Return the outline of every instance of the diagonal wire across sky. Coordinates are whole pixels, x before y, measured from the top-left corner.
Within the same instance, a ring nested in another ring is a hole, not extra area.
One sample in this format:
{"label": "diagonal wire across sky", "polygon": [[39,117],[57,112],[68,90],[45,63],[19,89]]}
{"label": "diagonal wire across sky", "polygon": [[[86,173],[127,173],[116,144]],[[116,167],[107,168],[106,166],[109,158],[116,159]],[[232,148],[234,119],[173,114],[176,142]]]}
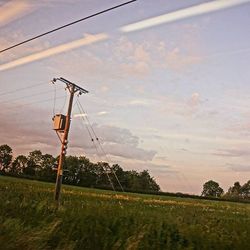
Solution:
{"label": "diagonal wire across sky", "polygon": [[[133,32],[156,26],[173,22],[192,17],[202,15],[213,12],[218,11],[229,8],[235,7],[243,4],[250,3],[250,0],[218,0],[204,3],[193,6],[151,18],[137,22],[126,25],[118,29],[120,32],[125,33]],[[100,33],[93,35],[87,35],[84,37],[74,41],[66,43],[38,52],[32,54],[0,65],[0,71],[6,70],[29,63],[46,58],[87,45],[106,40],[109,38],[109,35],[105,33]],[[75,24],[104,13],[121,7],[133,3],[139,0],[132,0],[96,13],[59,27],[11,46],[4,49],[0,51],[0,53],[12,49],[25,43],[27,43],[46,35],[59,30]],[[239,50],[235,51],[230,51],[229,54],[236,53],[241,53],[248,52],[249,48]],[[227,54],[227,52],[223,52],[222,55]]]}

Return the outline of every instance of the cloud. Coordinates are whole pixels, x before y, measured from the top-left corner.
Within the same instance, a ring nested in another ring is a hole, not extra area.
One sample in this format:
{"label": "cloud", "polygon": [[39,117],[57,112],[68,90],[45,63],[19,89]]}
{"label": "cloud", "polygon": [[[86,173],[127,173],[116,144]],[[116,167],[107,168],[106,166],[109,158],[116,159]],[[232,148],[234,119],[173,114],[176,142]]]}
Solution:
{"label": "cloud", "polygon": [[13,1],[9,1],[6,3],[2,5],[0,5],[0,27],[3,26],[7,25],[7,24],[12,22],[26,15],[34,10],[34,6],[31,5],[29,1],[21,0],[23,1],[14,0]]}
{"label": "cloud", "polygon": [[[28,152],[37,149],[53,154],[58,154],[60,149],[60,143],[55,133],[52,128],[51,113],[43,109],[28,107],[13,115],[13,113],[8,111],[8,106],[1,105],[0,114],[2,118],[0,125],[0,144],[9,144],[18,153],[26,154]],[[146,161],[151,161],[156,154],[156,151],[152,150],[145,150],[139,146],[139,137],[132,134],[130,130],[113,126],[105,125],[100,125],[94,124],[93,128],[106,153],[111,156],[116,156],[125,159],[134,159]],[[72,122],[69,140],[69,153],[73,152],[77,154],[85,154],[90,158],[103,155],[103,153],[90,127],[88,131],[80,119],[76,119]],[[93,145],[92,137],[95,140]],[[89,132],[91,133],[92,138],[90,137]],[[95,150],[97,146],[98,151]]]}
{"label": "cloud", "polygon": [[250,149],[245,148],[243,149],[223,149],[219,150],[215,153],[213,155],[225,157],[241,157],[248,156],[246,157],[250,156]]}
{"label": "cloud", "polygon": [[[129,160],[123,163],[126,169],[133,170],[135,169],[139,171],[146,170],[148,170],[155,175],[160,176],[168,175],[169,174],[177,173],[178,171],[174,169],[170,166],[166,164],[159,164],[152,162],[140,160]],[[118,158],[118,163],[120,163],[119,160]]]}
{"label": "cloud", "polygon": [[1,118],[2,117],[0,125],[0,132],[1,144],[8,144],[13,148],[15,152],[20,153],[25,153],[32,150],[39,149],[48,151],[52,153],[56,153],[56,147],[58,144],[58,140],[54,133],[52,129],[51,114],[47,111],[40,109],[39,111],[35,108],[27,107],[24,111],[20,109],[18,113],[9,112],[8,107],[9,106],[3,105],[0,111]]}
{"label": "cloud", "polygon": [[[99,142],[101,143],[103,147],[105,152],[110,155],[120,157],[127,159],[135,159],[139,160],[150,161],[153,159],[157,152],[153,150],[146,150],[139,147],[139,137],[134,135],[127,129],[114,126],[106,125],[100,125],[94,124],[93,127],[95,133],[98,137]],[[87,134],[86,129],[80,131],[76,128],[73,137],[76,143],[72,143],[72,147],[78,146],[80,142],[79,139],[75,139],[81,134],[84,135],[81,137],[86,139],[90,137]],[[95,135],[91,136],[95,139]],[[81,144],[86,143],[82,141]],[[90,130],[91,134],[92,132],[91,128]],[[98,144],[97,142],[97,147],[99,147]],[[89,147],[89,145],[86,146]],[[84,149],[84,144],[83,147]]]}
{"label": "cloud", "polygon": [[150,56],[149,52],[147,52],[142,44],[140,45],[139,45],[135,48],[134,55],[134,60],[137,61],[147,62],[150,61]]}
{"label": "cloud", "polygon": [[160,110],[165,114],[172,114],[177,115],[183,117],[196,117],[199,115],[204,117],[204,115],[207,116],[213,115],[208,112],[209,111],[204,111],[200,109],[200,105],[204,102],[201,99],[200,94],[196,92],[194,92],[188,98],[184,99],[175,99],[172,97],[165,98],[163,99],[162,97],[162,103],[164,100],[164,105],[161,106]]}
{"label": "cloud", "polygon": [[228,165],[230,170],[237,172],[250,172],[250,165],[233,164],[232,164],[226,164]]}
{"label": "cloud", "polygon": [[154,68],[168,70],[180,71],[192,66],[201,62],[201,58],[198,54],[198,46],[196,41],[197,37],[194,35],[195,29],[190,32],[190,28],[183,27],[185,34],[178,44],[178,47],[175,46],[173,49],[169,42],[166,46],[165,41],[159,40],[154,38],[149,40],[138,43],[132,42],[127,38],[122,36],[118,41],[114,43],[110,49],[113,53],[113,60],[119,63],[112,67],[117,67],[116,72],[120,72],[119,76],[120,75],[128,75],[137,77],[144,78],[150,74]]}
{"label": "cloud", "polygon": [[129,105],[134,106],[149,106],[150,105],[150,101],[146,99],[134,99],[133,101],[132,99],[129,103]]}
{"label": "cloud", "polygon": [[102,112],[98,112],[97,115],[101,116],[106,115],[110,112],[104,111],[100,111]]}
{"label": "cloud", "polygon": [[106,153],[111,155],[118,156],[124,158],[131,159],[135,159],[145,161],[152,161],[157,152],[153,150],[145,150],[136,146],[135,147],[131,147],[131,146],[127,144],[115,143],[104,143],[104,148]]}
{"label": "cloud", "polygon": [[165,131],[156,131],[155,133],[151,132],[150,138],[154,138],[158,140],[167,140],[172,139],[189,142],[200,142],[208,144],[216,145],[220,145],[224,146],[227,145],[230,147],[232,147],[236,145],[240,147],[244,147],[241,151],[241,149],[219,149],[212,155],[223,156],[227,156],[234,155],[236,156],[241,155],[250,156],[250,150],[246,149],[247,147],[249,148],[249,141],[248,139],[244,139],[229,137],[224,137],[216,136],[216,134],[209,134],[205,135],[197,133],[168,133]]}
{"label": "cloud", "polygon": [[211,1],[206,3],[204,3],[183,9],[172,12],[155,17],[127,25],[120,28],[120,31],[125,33],[137,31],[163,24],[165,24],[177,21],[196,16],[202,15],[213,12],[217,11],[222,10],[250,2],[250,0],[219,0],[215,1]]}
{"label": "cloud", "polygon": [[[73,117],[76,118],[82,117],[86,117],[89,115],[85,113],[83,114],[79,114],[81,113],[77,114],[74,114]],[[108,114],[110,112],[105,111],[101,111],[97,113],[96,114],[98,116],[103,116]],[[94,115],[95,115],[95,114],[91,114]]]}
{"label": "cloud", "polygon": [[121,64],[121,69],[125,74],[126,75],[131,75],[139,77],[145,77],[145,75],[148,75],[150,71],[150,68],[148,63],[140,61],[135,62],[125,63]]}
{"label": "cloud", "polygon": [[131,146],[137,146],[139,143],[139,137],[136,136],[131,133],[132,132],[127,129],[123,128],[121,128],[109,125],[105,125],[99,126],[101,125],[94,124],[94,128],[97,132],[103,141],[105,141],[105,143],[116,143],[127,144]]}
{"label": "cloud", "polygon": [[[0,62],[0,66],[18,60],[18,58],[23,58],[31,54],[34,54],[43,51],[47,50],[50,46],[50,44],[48,40],[40,42],[42,41],[35,40],[37,41],[33,41],[32,46],[27,46],[19,47],[21,48],[16,50],[14,49],[9,51],[5,53],[5,52],[1,53]],[[13,45],[14,41],[22,41],[26,39],[27,37],[23,34],[21,30],[16,30],[18,31],[9,32],[5,32],[5,34],[0,37],[0,43],[1,47],[0,50],[8,47],[12,45]]]}
{"label": "cloud", "polygon": [[73,117],[75,118],[82,117],[86,117],[88,115],[86,114],[74,114]]}
{"label": "cloud", "polygon": [[168,160],[168,157],[164,156],[158,156],[158,155],[154,158],[157,160],[164,161]]}
{"label": "cloud", "polygon": [[166,56],[165,57],[165,66],[170,69],[178,71],[182,70],[188,66],[191,66],[200,62],[201,60],[201,58],[197,56],[191,55],[191,53],[185,54],[181,53],[181,49],[177,47],[169,51],[165,51]]}
{"label": "cloud", "polygon": [[188,100],[188,105],[191,107],[195,107],[199,105],[201,102],[200,98],[200,94],[196,92],[194,93],[193,93],[189,101]]}
{"label": "cloud", "polygon": [[34,53],[30,55],[23,57],[13,61],[3,64],[0,65],[0,71],[3,71],[9,69],[39,60],[43,59],[74,49],[84,46],[92,44],[97,42],[100,41],[106,40],[108,37],[108,35],[104,33],[100,33],[95,35],[85,34],[84,38],[83,38],[67,43],[41,51],[41,52]]}
{"label": "cloud", "polygon": [[97,71],[103,76],[108,75],[109,80],[111,76],[121,79],[133,77],[141,79],[149,76],[154,69],[181,71],[186,69],[200,62],[201,58],[199,55],[199,44],[197,40],[199,38],[197,28],[193,28],[182,26],[181,28],[183,31],[180,39],[173,48],[171,41],[165,42],[157,37],[146,39],[140,42],[131,41],[128,37],[122,36],[115,40],[111,40],[107,43],[102,43],[98,49],[108,51],[111,56],[105,57],[101,57],[93,52],[85,51],[77,51],[71,54],[71,59],[72,63],[69,66],[68,59],[64,60],[57,60],[56,64],[62,67],[63,66],[67,71],[79,73],[83,68],[94,73]]}
{"label": "cloud", "polygon": [[142,77],[144,77],[150,73],[150,65],[152,64],[151,59],[152,61],[150,50],[151,49],[149,43],[144,41],[145,42],[139,43],[134,43],[129,40],[125,37],[121,37],[114,45],[113,52],[115,58],[120,64],[120,71],[124,72],[125,76],[126,74]]}
{"label": "cloud", "polygon": [[244,123],[239,123],[230,127],[229,130],[235,132],[242,134],[240,135],[249,136],[250,134],[250,123],[249,121]]}

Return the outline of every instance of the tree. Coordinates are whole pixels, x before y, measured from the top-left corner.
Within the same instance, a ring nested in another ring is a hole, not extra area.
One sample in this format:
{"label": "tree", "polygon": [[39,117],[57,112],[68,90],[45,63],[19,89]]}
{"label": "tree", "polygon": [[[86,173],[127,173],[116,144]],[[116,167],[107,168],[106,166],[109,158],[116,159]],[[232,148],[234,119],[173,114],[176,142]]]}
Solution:
{"label": "tree", "polygon": [[122,188],[126,186],[126,177],[125,173],[121,167],[120,168],[119,164],[113,164],[110,168],[110,177],[116,190],[121,190],[121,185],[122,187]]}
{"label": "tree", "polygon": [[233,186],[229,188],[227,194],[226,192],[226,196],[230,197],[231,198],[240,198],[242,195],[242,188],[239,182],[235,182]]}
{"label": "tree", "polygon": [[11,164],[12,158],[12,148],[6,144],[0,146],[0,170],[4,172],[8,172],[7,171]]}
{"label": "tree", "polygon": [[48,154],[45,154],[41,156],[41,158],[39,172],[36,174],[43,179],[51,181],[55,180],[56,176],[56,170],[55,172],[54,168],[56,165],[56,160],[52,155]]}
{"label": "tree", "polygon": [[90,187],[94,187],[97,179],[97,168],[98,168],[96,164],[94,164],[87,159],[86,157],[80,156],[79,159],[79,165],[81,170],[78,175],[80,180],[78,184],[81,186]]}
{"label": "tree", "polygon": [[149,170],[143,170],[139,175],[139,177],[140,189],[143,190],[156,191],[160,191],[160,187],[159,186],[155,181],[150,175],[148,171]]}
{"label": "tree", "polygon": [[244,184],[241,189],[242,191],[242,195],[244,199],[250,199],[250,180]]}
{"label": "tree", "polygon": [[23,155],[20,155],[16,157],[12,164],[11,169],[10,167],[10,172],[14,174],[19,175],[23,173],[25,168],[27,168],[27,165],[28,161],[27,157]]}
{"label": "tree", "polygon": [[30,152],[27,158],[28,159],[27,166],[24,170],[23,173],[27,175],[34,176],[37,171],[38,176],[41,169],[42,157],[42,152],[39,150],[35,150],[31,152]]}
{"label": "tree", "polygon": [[112,172],[110,171],[110,167],[108,163],[104,162],[98,162],[96,165],[96,172],[97,176],[96,183],[97,187],[101,187],[106,188],[106,187],[110,188],[111,184],[110,181],[110,179],[113,184],[114,182],[112,181],[113,175],[112,177]]}
{"label": "tree", "polygon": [[138,172],[134,170],[129,170],[131,171],[126,171],[127,184],[127,188],[133,190],[133,191],[137,190],[141,190],[141,187],[139,181],[139,174]]}
{"label": "tree", "polygon": [[[88,187],[111,188],[112,185],[117,191],[121,189],[119,183],[119,181],[125,190],[128,189],[135,191],[160,191],[160,187],[156,182],[153,177],[150,176],[149,172],[145,170],[139,173],[136,171],[124,171],[117,163],[111,166],[106,162],[91,163],[88,158],[81,156],[80,157],[74,156],[67,156],[65,159],[64,166],[63,181],[64,183]],[[11,164],[12,158],[12,149],[7,145],[2,145],[0,148],[0,169],[8,173],[23,177],[35,177],[35,178],[47,181],[53,181],[56,177],[56,172],[54,168],[58,159],[49,154],[42,154],[41,150],[36,150],[29,152],[28,156],[21,155],[17,156]]]}
{"label": "tree", "polygon": [[80,180],[79,178],[79,174],[81,170],[80,163],[79,165],[79,160],[77,156],[68,156],[65,158],[64,167],[64,182],[68,184],[72,184],[76,185],[78,184]]}
{"label": "tree", "polygon": [[203,185],[203,190],[201,195],[207,197],[221,197],[221,196],[224,192],[222,188],[220,187],[218,183],[212,180],[211,180],[207,182]]}

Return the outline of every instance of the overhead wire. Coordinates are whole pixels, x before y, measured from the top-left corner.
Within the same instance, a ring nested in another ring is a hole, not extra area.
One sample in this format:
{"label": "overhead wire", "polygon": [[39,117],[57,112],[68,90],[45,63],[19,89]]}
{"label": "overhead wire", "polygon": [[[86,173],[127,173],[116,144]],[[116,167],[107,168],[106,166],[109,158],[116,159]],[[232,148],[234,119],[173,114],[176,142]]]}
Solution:
{"label": "overhead wire", "polygon": [[[84,113],[81,109],[80,104],[79,106],[79,101],[77,100],[76,104],[77,104],[82,120],[82,121],[86,128],[89,136],[98,156],[99,156],[99,152],[92,135],[87,123],[86,123],[84,118],[86,114],[84,114]],[[107,176],[109,182],[114,192],[115,191],[116,191],[112,181],[106,168],[102,163],[101,166]]]}
{"label": "overhead wire", "polygon": [[0,96],[7,95],[11,94],[15,92],[19,92],[27,89],[33,88],[37,86],[41,86],[41,83],[36,84],[30,85],[26,87],[20,88],[17,89],[4,92],[1,93],[0,91]]}
{"label": "overhead wire", "polygon": [[[0,50],[0,53],[3,53],[5,51],[12,49],[21,45],[29,42],[59,30],[75,24],[104,13],[115,9],[134,2],[138,0],[132,0],[119,5],[117,5],[112,7],[96,13],[67,24],[51,30],[47,32],[41,34],[13,45],[2,50]],[[66,94],[63,96],[57,97],[56,88],[54,90],[54,98],[28,103],[22,105],[18,105],[18,107],[21,107],[31,105],[36,103],[40,103],[47,102],[52,100],[54,101],[53,106],[53,114],[54,116],[55,112],[56,99],[65,98],[63,107],[61,108],[63,109],[65,105],[66,101]],[[90,122],[86,113],[83,109],[80,103],[79,104],[77,103],[79,109],[80,111],[81,108],[84,113],[82,114],[86,114],[86,119],[95,138],[99,145],[101,150],[107,159],[110,161],[96,134]],[[22,88],[17,89],[14,91],[9,91],[1,93],[0,92],[0,96],[5,95],[11,94],[14,92],[21,91],[23,90],[32,88],[41,84],[35,84],[37,85],[33,85]],[[96,148],[98,154],[98,151],[95,143],[87,124],[85,124],[91,139]],[[115,172],[111,170],[115,176],[122,190],[123,191],[124,191],[122,186]],[[15,100],[19,100],[30,96],[26,96],[17,99]],[[46,92],[41,92],[44,93],[48,93],[48,91]],[[1,103],[7,103],[5,102],[7,101],[3,102]],[[84,117],[81,118],[84,120]]]}
{"label": "overhead wire", "polygon": [[[87,113],[85,112],[80,102],[78,100],[78,102],[83,114],[85,114],[86,120],[90,127],[92,132],[93,132],[94,135],[96,140],[97,141],[102,152],[108,162],[111,162],[111,159],[109,158],[102,145],[100,142],[100,141],[95,132],[94,129],[89,120],[88,117]],[[113,169],[109,166],[110,171],[112,172],[115,177],[116,180],[122,191],[124,192],[124,190],[119,180],[119,179],[116,174],[114,170],[113,172]]]}
{"label": "overhead wire", "polygon": [[[103,154],[108,162],[111,162],[111,160],[108,156],[103,147],[100,141],[95,132],[93,127],[88,118],[88,116],[86,112],[84,110],[80,102],[79,101],[80,108],[81,106],[82,112],[87,116],[85,116],[88,123],[94,135],[96,140],[98,143]],[[185,180],[185,182],[188,186],[188,188],[193,190],[193,189],[190,184],[186,177],[183,173],[181,173],[181,177]],[[124,192],[124,190],[119,180],[119,179],[114,171],[111,168],[111,170],[113,173],[122,191]]]}
{"label": "overhead wire", "polygon": [[31,94],[23,96],[16,98],[15,98],[8,100],[0,101],[0,104],[3,104],[13,102],[15,103],[16,101],[24,99],[29,97],[33,97],[43,95],[41,94],[51,93],[51,91],[46,91],[37,93],[31,95]]}
{"label": "overhead wire", "polygon": [[[85,117],[81,116],[82,120],[85,125],[85,127],[88,133],[89,137],[90,137],[92,142],[95,140],[93,139],[90,131],[86,123],[85,122],[84,118]],[[78,102],[76,102],[76,103],[78,107],[78,109],[81,115],[82,110],[81,112],[81,110]],[[82,115],[84,115],[83,113]]]}
{"label": "overhead wire", "polygon": [[63,104],[59,112],[60,113],[62,113],[66,104],[67,96],[66,90],[65,92]]}
{"label": "overhead wire", "polygon": [[91,18],[102,14],[113,10],[121,7],[132,3],[138,1],[136,0],[133,0],[111,7],[101,11],[95,13],[90,15],[74,21],[58,27],[54,29],[48,31],[38,35],[25,40],[21,42],[15,44],[4,49],[0,50],[0,53],[2,53],[9,50],[19,46],[21,45],[37,39],[44,36],[55,32],[59,30],[63,29],[67,27],[78,23]]}
{"label": "overhead wire", "polygon": [[[48,98],[50,99],[41,100],[29,103],[26,103],[21,105],[17,105],[13,107],[7,107],[8,110],[10,110],[14,109],[18,107],[18,108],[22,108],[22,107],[31,105],[39,103],[43,103],[47,102],[52,101],[55,99],[53,98]],[[63,97],[65,96],[61,96],[57,97],[57,99],[65,98]]]}
{"label": "overhead wire", "polygon": [[[30,98],[28,97],[33,97],[40,96],[44,94],[51,93],[51,91],[47,91],[49,90],[41,92],[36,93],[36,92],[31,94],[19,96],[14,98],[9,99],[5,99],[5,97],[1,102],[0,100],[0,104],[4,104],[9,103],[17,105],[16,104],[15,102],[20,100]],[[21,88],[14,90],[2,93],[1,95],[9,95],[9,94],[17,92],[26,90],[39,86],[41,86],[41,83],[38,84],[30,85],[26,87]],[[44,87],[46,86],[42,86]],[[46,88],[42,88],[44,89]],[[55,99],[55,96],[54,97]]]}
{"label": "overhead wire", "polygon": [[[56,100],[57,92],[57,88],[55,84],[53,84],[54,86],[54,97],[53,108],[53,112],[52,110],[53,114],[53,118],[55,116],[56,108]],[[63,104],[61,108],[60,109],[59,113],[61,114],[62,113],[66,103],[67,95],[66,91],[65,91]],[[66,90],[66,88],[63,89]]]}
{"label": "overhead wire", "polygon": [[56,86],[54,83],[54,95],[53,108],[53,114],[52,114],[54,118],[55,114],[56,100],[56,94],[57,96],[56,90]]}

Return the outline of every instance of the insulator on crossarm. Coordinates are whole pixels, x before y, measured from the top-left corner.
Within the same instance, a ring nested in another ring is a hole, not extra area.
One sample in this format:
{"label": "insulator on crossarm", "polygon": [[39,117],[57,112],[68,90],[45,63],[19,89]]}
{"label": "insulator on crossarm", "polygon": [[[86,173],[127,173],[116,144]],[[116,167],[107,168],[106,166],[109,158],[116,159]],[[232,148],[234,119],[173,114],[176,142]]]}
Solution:
{"label": "insulator on crossarm", "polygon": [[54,79],[50,82],[53,84],[55,83],[57,79],[56,78],[52,78]]}

